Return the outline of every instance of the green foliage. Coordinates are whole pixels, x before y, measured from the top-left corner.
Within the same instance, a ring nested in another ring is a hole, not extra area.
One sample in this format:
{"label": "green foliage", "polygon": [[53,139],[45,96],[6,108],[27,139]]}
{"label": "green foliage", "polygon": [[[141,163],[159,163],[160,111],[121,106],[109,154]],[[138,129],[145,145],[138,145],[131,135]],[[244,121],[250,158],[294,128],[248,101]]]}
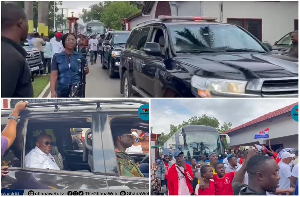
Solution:
{"label": "green foliage", "polygon": [[90,10],[86,9],[83,8],[82,10],[82,14],[79,15],[79,16],[83,21],[84,23],[94,20],[101,21],[101,16],[104,9],[104,5],[101,1],[100,3],[91,5],[90,7],[89,5]]}
{"label": "green foliage", "polygon": [[130,4],[130,2],[126,2],[116,1],[115,2],[111,2],[104,10],[101,18],[101,22],[102,22],[111,29],[120,30],[121,30],[122,26],[122,20],[123,18],[127,18],[131,16],[140,12],[140,10],[135,6]]}
{"label": "green foliage", "polygon": [[[203,125],[212,127],[219,131],[221,133],[223,133],[231,129],[232,123],[228,122],[228,123],[223,122],[225,123],[222,126],[216,118],[207,116],[208,115],[204,114],[200,117],[195,116],[186,121],[184,121],[180,124],[176,126],[171,124],[170,127],[170,133],[166,135],[163,134],[163,132],[158,140],[160,142],[160,146],[163,146],[164,143],[181,128],[184,126],[191,125]],[[227,146],[227,141],[226,144]]]}
{"label": "green foliage", "polygon": [[82,9],[82,14],[80,14],[80,17],[85,23],[90,21],[95,20],[102,22],[107,26],[111,28],[111,29],[120,30],[122,26],[122,20],[123,18],[127,18],[131,16],[140,12],[143,6],[143,2],[131,1],[133,2],[121,2],[108,1],[104,2],[104,4],[101,2],[97,4],[94,4],[90,6],[90,10],[86,9]]}

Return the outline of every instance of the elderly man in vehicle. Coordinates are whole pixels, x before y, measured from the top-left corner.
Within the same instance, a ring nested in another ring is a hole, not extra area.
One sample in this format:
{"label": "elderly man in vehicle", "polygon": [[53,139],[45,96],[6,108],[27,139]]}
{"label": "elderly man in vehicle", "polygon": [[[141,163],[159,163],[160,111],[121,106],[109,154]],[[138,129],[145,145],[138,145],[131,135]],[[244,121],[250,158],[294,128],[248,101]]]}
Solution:
{"label": "elderly man in vehicle", "polygon": [[36,147],[29,152],[25,157],[25,167],[29,168],[33,168],[46,169],[60,170],[53,156],[50,154],[52,141],[51,136],[47,135],[41,135],[37,137],[36,146]]}
{"label": "elderly man in vehicle", "polygon": [[130,155],[125,152],[127,148],[131,147],[133,145],[134,141],[134,137],[132,133],[131,132],[131,127],[122,125],[112,125],[111,127],[115,148],[119,170],[121,176],[140,177],[144,177],[144,176],[135,162],[130,156]]}

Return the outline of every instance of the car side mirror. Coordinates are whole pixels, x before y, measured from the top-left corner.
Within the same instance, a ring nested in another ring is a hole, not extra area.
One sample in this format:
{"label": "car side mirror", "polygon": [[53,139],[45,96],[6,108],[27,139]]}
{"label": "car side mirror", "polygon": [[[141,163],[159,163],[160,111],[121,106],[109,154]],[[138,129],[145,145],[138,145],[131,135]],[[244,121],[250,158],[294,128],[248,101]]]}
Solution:
{"label": "car side mirror", "polygon": [[263,43],[266,47],[267,48],[271,51],[272,51],[272,46],[267,42],[263,42]]}
{"label": "car side mirror", "polygon": [[144,47],[144,50],[146,54],[154,56],[160,56],[161,54],[161,48],[159,44],[154,42],[147,42]]}

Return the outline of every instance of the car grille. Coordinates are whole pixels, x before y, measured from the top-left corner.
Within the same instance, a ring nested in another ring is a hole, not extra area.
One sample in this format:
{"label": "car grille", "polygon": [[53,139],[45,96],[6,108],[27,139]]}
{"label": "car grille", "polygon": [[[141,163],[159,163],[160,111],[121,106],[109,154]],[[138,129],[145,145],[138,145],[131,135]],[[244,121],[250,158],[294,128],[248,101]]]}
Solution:
{"label": "car grille", "polygon": [[26,59],[28,63],[28,64],[30,67],[37,66],[41,65],[41,56],[40,52],[36,51],[31,51],[33,52],[29,52],[26,57]]}
{"label": "car grille", "polygon": [[298,94],[298,79],[293,78],[291,79],[282,79],[266,80],[263,82],[262,89],[262,96],[265,97],[280,97],[297,96]]}

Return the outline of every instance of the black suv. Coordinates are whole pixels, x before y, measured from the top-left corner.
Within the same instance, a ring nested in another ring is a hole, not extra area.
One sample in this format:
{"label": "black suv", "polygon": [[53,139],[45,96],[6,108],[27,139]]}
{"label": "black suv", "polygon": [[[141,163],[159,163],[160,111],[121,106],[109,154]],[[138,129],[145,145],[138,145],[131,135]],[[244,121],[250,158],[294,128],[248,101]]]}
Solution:
{"label": "black suv", "polygon": [[120,54],[121,52],[124,48],[130,33],[129,31],[110,31],[106,36],[103,42],[102,47],[102,52],[103,56],[102,63],[102,68],[104,69],[108,68],[109,70],[109,78],[113,78],[117,75],[119,71],[120,61]]}
{"label": "black suv", "polygon": [[156,19],[144,22],[138,25],[133,29],[127,42],[125,50],[121,53],[120,88],[120,92],[126,97],[130,97],[134,94],[145,97],[298,97],[298,63],[281,59],[273,56],[267,47],[256,38],[244,29],[236,25],[219,23],[214,18],[202,17],[181,17],[161,16]]}
{"label": "black suv", "polygon": [[[17,127],[17,135],[13,145],[5,153],[1,161],[3,167],[5,165],[9,166],[9,173],[1,179],[2,189],[93,189],[138,189],[149,190],[149,179],[145,177],[130,177],[120,176],[120,174],[111,131],[111,127],[119,125],[134,129],[148,132],[149,128],[148,121],[141,120],[138,115],[138,109],[142,105],[149,102],[133,100],[120,100],[71,101],[58,101],[54,100],[51,102],[29,104],[26,111],[20,113],[20,121]],[[25,167],[25,157],[35,146],[35,140],[37,136],[42,134],[46,134],[52,136],[51,153],[60,170],[56,170],[32,168]],[[83,150],[78,150],[72,146],[72,136],[74,132],[73,128],[82,128],[84,137],[83,144]],[[149,154],[135,153],[132,158],[141,165],[149,166]],[[1,117],[2,131],[7,124],[9,114],[11,114],[11,110],[2,110]],[[150,172],[142,172],[146,174]]]}

